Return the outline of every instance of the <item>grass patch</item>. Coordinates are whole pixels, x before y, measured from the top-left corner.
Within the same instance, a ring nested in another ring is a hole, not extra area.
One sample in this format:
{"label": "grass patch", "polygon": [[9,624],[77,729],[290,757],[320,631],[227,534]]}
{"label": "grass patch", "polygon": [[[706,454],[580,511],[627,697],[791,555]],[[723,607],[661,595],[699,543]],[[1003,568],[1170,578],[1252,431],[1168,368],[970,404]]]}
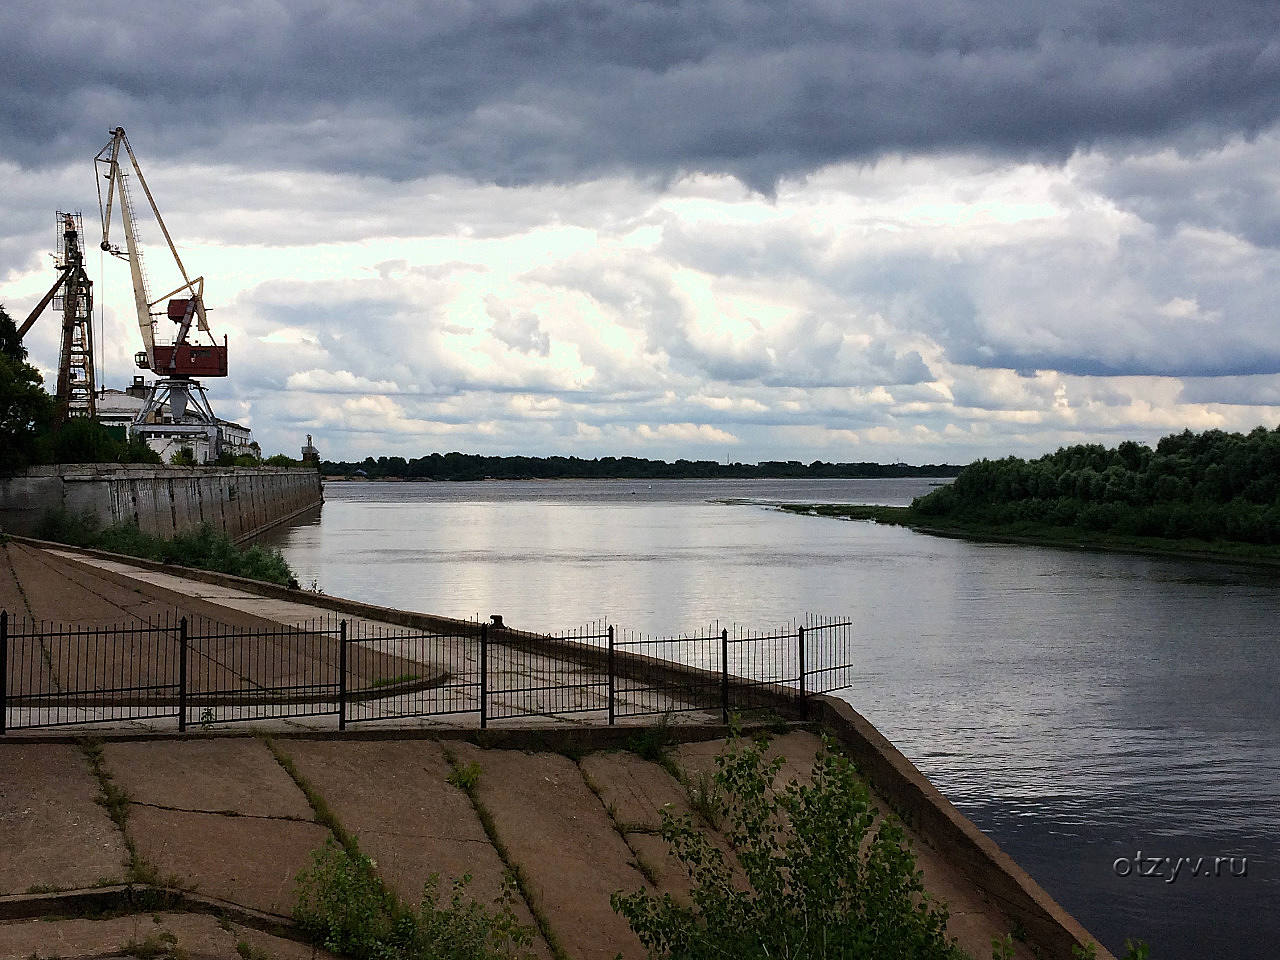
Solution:
{"label": "grass patch", "polygon": [[75,514],[60,510],[46,513],[35,534],[40,538],[81,547],[97,549],[164,563],[198,568],[287,586],[296,584],[295,576],[280,552],[259,546],[239,547],[225,534],[206,524],[194,531],[166,539],[148,534],[131,524],[102,527],[98,516],[91,512]]}
{"label": "grass patch", "polygon": [[324,948],[361,960],[503,960],[530,955],[522,951],[532,943],[533,932],[519,923],[513,912],[514,894],[509,887],[491,911],[465,894],[471,878],[467,876],[453,882],[451,896],[441,904],[438,894],[439,876],[433,874],[424,885],[421,901],[416,909],[405,908],[378,879],[375,862],[358,852],[351,852],[330,840],[322,850],[313,853],[313,865],[298,875],[298,899],[294,915],[300,927]]}
{"label": "grass patch", "polygon": [[667,754],[674,741],[671,717],[665,713],[655,725],[641,729],[628,737],[624,745],[626,749],[649,761],[665,765],[667,760]]}
{"label": "grass patch", "polygon": [[238,956],[245,960],[272,960],[271,955],[266,951],[250,944],[244,940],[237,941],[236,948],[235,947]]}
{"label": "grass patch", "polygon": [[121,954],[133,957],[139,960],[186,960],[188,953],[179,944],[177,936],[169,931],[149,935],[143,941],[131,940],[120,947]]}
{"label": "grass patch", "polygon": [[473,762],[463,766],[451,763],[451,771],[446,779],[448,783],[468,793],[468,795],[472,794],[478,785],[481,769],[478,763]]}
{"label": "grass patch", "polygon": [[686,791],[690,806],[703,822],[715,831],[720,829],[727,810],[727,800],[723,787],[711,771],[699,771],[687,779],[685,783]]}
{"label": "grass patch", "polygon": [[911,507],[901,507],[846,504],[831,504],[779,504],[778,508],[783,511],[810,516],[832,517],[837,519],[871,521],[888,524],[907,524],[911,522]]}

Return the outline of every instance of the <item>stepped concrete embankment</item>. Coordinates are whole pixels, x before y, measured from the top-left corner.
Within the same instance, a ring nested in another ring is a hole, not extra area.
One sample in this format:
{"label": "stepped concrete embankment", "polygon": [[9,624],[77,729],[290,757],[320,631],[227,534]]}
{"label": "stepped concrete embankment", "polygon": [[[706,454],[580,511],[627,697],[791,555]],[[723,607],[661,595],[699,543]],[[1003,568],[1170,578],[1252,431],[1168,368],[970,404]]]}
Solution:
{"label": "stepped concrete embankment", "polygon": [[[284,931],[275,955],[290,956],[292,878],[331,833],[323,808],[374,857],[381,878],[403,898],[414,899],[426,876],[472,874],[475,894],[491,898],[511,869],[525,879],[515,912],[538,929],[537,956],[641,958],[644,950],[608,906],[612,890],[644,888],[686,897],[689,885],[656,833],[661,808],[689,812],[688,786],[714,769],[727,732],[715,715],[694,715],[664,730],[666,763],[659,765],[625,749],[639,727],[610,727],[588,718],[529,717],[480,732],[452,716],[339,732],[332,717],[294,717],[251,726],[218,723],[188,735],[175,735],[173,718],[85,725],[100,747],[67,731],[12,731],[0,744],[0,845],[9,855],[0,872],[0,956],[26,957],[78,939],[97,946],[60,955],[104,955],[121,937],[111,921],[69,920],[32,925],[29,918],[130,909],[138,883],[167,886],[165,924],[187,939],[208,934],[196,914],[216,909],[238,936]],[[864,718],[837,697],[811,696],[808,724],[777,724],[770,755],[786,757],[781,778],[804,780],[824,731],[852,758],[882,808],[902,818],[929,891],[950,905],[949,932],[976,958],[990,955],[991,938],[1019,930],[1014,956],[1070,959],[1073,947],[1092,941],[1087,931],[955,808]],[[19,605],[37,619],[47,607],[73,608],[86,620],[106,623],[125,615],[144,617],[176,603],[230,623],[252,618],[292,623],[352,602],[265,587],[259,595],[247,581],[182,579],[183,572],[20,544],[7,544],[0,574],[0,606]],[[92,797],[104,777],[121,791],[115,820]],[[451,773],[468,770],[469,792]],[[222,946],[203,955],[235,957]]]}
{"label": "stepped concrete embankment", "polygon": [[72,515],[95,514],[103,525],[131,523],[146,533],[168,538],[207,524],[240,542],[323,502],[321,479],[315,470],[303,468],[178,467],[172,466],[97,464],[63,465],[33,467],[15,475],[0,478],[0,531],[22,535],[34,534],[46,514],[60,510]]}

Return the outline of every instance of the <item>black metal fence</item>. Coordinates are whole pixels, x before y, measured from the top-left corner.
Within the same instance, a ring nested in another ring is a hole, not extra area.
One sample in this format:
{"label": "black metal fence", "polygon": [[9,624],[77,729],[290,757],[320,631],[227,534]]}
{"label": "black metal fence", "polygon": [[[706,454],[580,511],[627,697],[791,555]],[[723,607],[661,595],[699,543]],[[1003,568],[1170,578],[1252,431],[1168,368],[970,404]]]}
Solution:
{"label": "black metal fence", "polygon": [[811,617],[786,629],[762,632],[711,625],[682,637],[651,637],[599,623],[557,635],[525,633],[478,623],[461,624],[453,635],[329,617],[299,625],[237,625],[173,614],[162,621],[111,627],[85,627],[12,620],[0,611],[0,735],[8,730],[173,717],[182,731],[189,725],[333,715],[339,725],[463,714],[477,715],[481,726],[505,719],[599,714],[601,721],[688,712],[716,712],[727,720],[731,711],[802,708],[807,695],[841,689],[851,683],[852,641],[849,621]]}

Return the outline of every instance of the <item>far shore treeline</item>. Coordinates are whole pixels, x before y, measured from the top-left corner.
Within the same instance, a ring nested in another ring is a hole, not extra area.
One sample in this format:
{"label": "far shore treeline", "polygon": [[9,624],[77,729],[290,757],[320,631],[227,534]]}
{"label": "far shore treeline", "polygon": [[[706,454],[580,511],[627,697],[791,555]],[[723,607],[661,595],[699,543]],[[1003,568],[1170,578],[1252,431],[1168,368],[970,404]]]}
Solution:
{"label": "far shore treeline", "polygon": [[486,456],[451,452],[407,460],[400,456],[372,458],[354,462],[323,460],[320,471],[328,477],[343,476],[356,479],[395,479],[421,481],[450,481],[550,479],[773,479],[955,477],[963,469],[960,465],[941,464],[911,465],[905,464],[801,462],[797,461],[768,461],[752,464],[680,459],[673,462],[632,457],[607,457],[588,459],[576,457]]}
{"label": "far shore treeline", "polygon": [[1016,531],[1033,527],[1068,528],[1120,536],[1236,542],[1271,545],[1280,544],[1280,428],[1259,427],[1246,434],[1210,430],[1199,434],[1188,431],[1162,438],[1154,449],[1134,442],[1123,442],[1112,450],[1100,445],[1077,445],[1028,461],[1016,457],[978,461],[964,468],[953,483],[916,500],[909,511],[917,522],[963,523]]}

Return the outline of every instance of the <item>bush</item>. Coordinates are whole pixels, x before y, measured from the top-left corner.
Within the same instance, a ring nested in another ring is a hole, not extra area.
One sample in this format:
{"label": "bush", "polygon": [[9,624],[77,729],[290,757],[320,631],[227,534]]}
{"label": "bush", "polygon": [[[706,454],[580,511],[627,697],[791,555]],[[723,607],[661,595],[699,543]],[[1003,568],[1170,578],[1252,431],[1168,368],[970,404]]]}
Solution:
{"label": "bush", "polygon": [[716,784],[728,799],[725,834],[734,847],[750,887],[741,890],[724,855],[686,815],[676,819],[664,810],[662,833],[693,882],[690,906],[643,890],[631,894],[615,893],[611,901],[654,956],[682,960],[707,960],[731,956],[748,960],[820,960],[824,958],[892,960],[957,960],[965,955],[945,936],[947,910],[927,897],[901,826],[889,816],[879,822],[868,791],[848,761],[825,746],[816,759],[810,787],[793,782],[780,791],[770,789],[783,761],[764,763],[764,740],[736,747],[717,761]]}
{"label": "bush", "polygon": [[469,877],[453,882],[450,899],[443,905],[438,902],[439,877],[433,874],[426,884],[417,910],[404,907],[385,887],[376,874],[376,863],[355,849],[349,851],[330,839],[322,850],[313,852],[313,864],[297,876],[298,892],[294,915],[303,931],[325,949],[363,960],[507,960],[532,943],[532,931],[518,923],[512,908],[513,896],[510,886],[492,911],[465,895]]}
{"label": "bush", "polygon": [[38,442],[39,458],[42,463],[161,463],[161,457],[140,438],[126,438],[95,420],[77,417],[52,426],[41,435]]}
{"label": "bush", "polygon": [[142,532],[135,524],[124,524],[103,528],[95,513],[73,514],[64,511],[50,511],[43,519],[35,534],[42,539],[103,550],[160,562],[199,568],[287,586],[297,584],[293,572],[279,551],[254,546],[240,548],[225,534],[204,523],[197,531],[165,539]]}

